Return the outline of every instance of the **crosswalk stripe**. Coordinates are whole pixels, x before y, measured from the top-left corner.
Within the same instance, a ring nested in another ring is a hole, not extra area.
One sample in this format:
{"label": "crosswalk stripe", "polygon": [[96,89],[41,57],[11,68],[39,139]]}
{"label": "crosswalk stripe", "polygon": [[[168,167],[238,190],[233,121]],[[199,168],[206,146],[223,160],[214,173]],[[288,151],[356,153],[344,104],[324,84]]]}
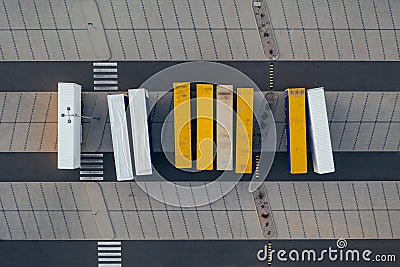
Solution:
{"label": "crosswalk stripe", "polygon": [[98,244],[98,246],[102,246],[115,245],[119,245],[120,247],[121,243],[122,242],[116,241],[100,241],[96,244]]}
{"label": "crosswalk stripe", "polygon": [[98,247],[98,251],[121,251],[121,247]]}
{"label": "crosswalk stripe", "polygon": [[121,246],[121,242],[119,241],[98,241],[97,243],[98,247],[97,258],[98,262],[98,266],[108,267],[117,266],[121,266],[122,258]]}
{"label": "crosswalk stripe", "polygon": [[82,157],[89,158],[103,158],[103,154],[81,154],[81,159]]}
{"label": "crosswalk stripe", "polygon": [[116,74],[94,74],[93,77],[95,79],[117,79],[118,77],[118,75]]}
{"label": "crosswalk stripe", "polygon": [[98,175],[103,175],[103,171],[96,171],[92,170],[94,171],[80,171],[80,174],[83,175],[95,174]]}
{"label": "crosswalk stripe", "polygon": [[121,258],[98,258],[98,261],[101,262],[120,262],[121,260]]}
{"label": "crosswalk stripe", "polygon": [[80,180],[83,181],[93,181],[91,180],[99,181],[103,180],[103,174],[104,176],[103,167],[103,154],[98,153],[100,154],[81,154],[81,161]]}
{"label": "crosswalk stripe", "polygon": [[106,90],[118,90],[118,87],[116,86],[107,86],[109,87],[105,86],[94,86],[94,90],[101,90],[105,91]]}
{"label": "crosswalk stripe", "polygon": [[94,80],[93,85],[94,85],[93,89],[96,90],[103,91],[118,90],[118,73],[117,62],[93,62],[93,76]]}
{"label": "crosswalk stripe", "polygon": [[94,67],[93,72],[98,73],[117,73],[117,68],[95,68]]}
{"label": "crosswalk stripe", "polygon": [[121,253],[113,252],[115,253],[109,253],[99,252],[98,255],[98,257],[110,257],[121,256]]}
{"label": "crosswalk stripe", "polygon": [[114,85],[119,83],[115,80],[96,80],[95,79],[94,84],[102,84],[104,85],[109,84]]}
{"label": "crosswalk stripe", "polygon": [[99,258],[97,259],[99,262],[106,261],[117,261],[115,262],[121,261],[121,258]]}
{"label": "crosswalk stripe", "polygon": [[103,177],[102,176],[96,177],[89,177],[81,176],[80,179],[82,181],[87,181],[85,180],[90,181],[103,181]]}
{"label": "crosswalk stripe", "polygon": [[81,159],[81,163],[103,163],[103,159]]}
{"label": "crosswalk stripe", "polygon": [[273,77],[274,67],[273,63],[270,63],[269,74],[269,78],[270,90],[273,90]]}
{"label": "crosswalk stripe", "polygon": [[93,62],[93,67],[102,67],[115,66],[115,67],[117,66],[117,62]]}
{"label": "crosswalk stripe", "polygon": [[103,169],[103,166],[101,165],[83,165],[81,166],[81,170],[84,169],[94,169],[99,170]]}

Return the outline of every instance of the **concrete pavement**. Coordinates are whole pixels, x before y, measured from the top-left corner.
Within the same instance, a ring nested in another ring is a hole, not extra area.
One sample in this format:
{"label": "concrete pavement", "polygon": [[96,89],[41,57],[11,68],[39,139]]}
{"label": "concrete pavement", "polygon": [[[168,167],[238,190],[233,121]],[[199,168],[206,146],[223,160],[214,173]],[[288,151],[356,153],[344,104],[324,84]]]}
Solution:
{"label": "concrete pavement", "polygon": [[[252,194],[248,192],[248,182],[241,182],[222,198],[204,206],[189,208],[173,207],[160,202],[147,195],[136,183],[99,183],[107,211],[92,206],[84,183],[14,183],[0,183],[0,223],[5,226],[0,229],[0,237],[4,240],[98,240],[108,238],[109,230],[98,225],[99,213],[109,218],[117,240],[172,240],[260,239],[264,239],[259,223]],[[400,222],[399,182],[360,181],[356,182],[339,181],[337,182],[264,182],[277,232],[277,239],[332,239],[342,237],[350,239],[391,239],[400,237],[400,233],[396,227]],[[179,184],[194,188],[205,183],[197,182]],[[150,186],[159,185],[161,191],[165,191],[163,183],[154,183]],[[220,187],[229,186],[226,182],[221,182]],[[172,191],[167,194],[177,194]]]}
{"label": "concrete pavement", "polygon": [[114,60],[204,60],[263,59],[263,52],[250,2],[246,1],[207,0],[201,1],[192,0],[188,1],[176,0],[168,2],[162,1],[122,0],[110,1],[78,1],[68,0],[58,3],[54,3],[43,0],[38,0],[33,3],[8,1],[3,1],[0,12],[0,59],[6,61],[47,60],[51,61]]}
{"label": "concrete pavement", "polygon": [[262,2],[267,6],[279,51],[279,60],[316,60],[369,61],[391,61],[400,59],[399,39],[400,35],[399,27],[400,23],[400,4],[397,0],[381,1],[341,1],[273,0]]}

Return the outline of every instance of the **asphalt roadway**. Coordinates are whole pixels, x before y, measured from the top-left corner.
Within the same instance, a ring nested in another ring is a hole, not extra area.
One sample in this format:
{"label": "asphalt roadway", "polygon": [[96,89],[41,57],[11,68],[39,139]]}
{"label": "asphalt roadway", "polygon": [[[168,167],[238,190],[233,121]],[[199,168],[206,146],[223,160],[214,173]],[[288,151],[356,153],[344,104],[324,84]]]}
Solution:
{"label": "asphalt roadway", "polygon": [[[257,256],[259,250],[263,250],[268,241],[264,240],[240,241],[211,241],[194,240],[190,241],[122,241],[122,266],[235,266],[267,266],[267,261],[258,261]],[[399,266],[400,254],[398,248],[400,244],[400,240],[347,240],[347,247],[339,250],[336,244],[336,240],[272,240],[271,242],[274,252],[271,266],[382,266]],[[1,266],[55,266],[59,267],[68,266],[97,266],[97,241],[2,241],[0,244]],[[337,256],[336,261],[330,261],[327,252],[322,261],[301,261],[302,250],[314,249],[318,259],[323,249],[329,250],[329,247],[337,252],[332,251],[332,257]],[[359,261],[345,261],[347,250],[359,250]],[[380,255],[379,259],[383,259],[382,255],[395,255],[396,262],[376,262],[376,255]],[[295,262],[288,257],[289,252],[294,249],[300,252],[300,262]],[[277,254],[279,250],[285,250],[288,261],[284,262],[277,260]],[[363,261],[362,254],[367,249],[372,253],[368,256],[370,262]],[[343,251],[343,260],[340,260],[340,251]],[[261,251],[260,256],[264,256]]]}
{"label": "asphalt roadway", "polygon": [[[311,88],[319,86],[324,86],[326,90],[343,91],[399,91],[400,77],[398,71],[400,67],[400,61],[387,62],[353,61],[274,61],[274,90],[283,90],[289,87],[302,87]],[[0,65],[1,91],[57,91],[57,82],[74,82],[82,85],[84,91],[93,91],[93,79],[92,62],[2,62]],[[182,62],[174,61],[126,61],[118,63],[118,74],[119,90],[125,91],[129,88],[137,88],[152,75],[165,68]],[[247,75],[263,90],[269,90],[269,65],[272,61],[222,61],[220,62],[236,68]]]}
{"label": "asphalt roadway", "polygon": [[[331,174],[319,175],[313,172],[311,155],[308,156],[308,174],[292,175],[287,171],[287,153],[283,152],[277,152],[271,169],[267,177],[266,181],[381,181],[398,181],[400,178],[400,153],[396,152],[334,152],[335,167],[336,171]],[[57,153],[0,153],[0,182],[79,182],[79,170],[57,170]],[[154,153],[152,161],[160,174],[167,179],[171,181],[211,181],[217,178],[220,173],[219,171],[203,171],[196,173],[190,173],[177,169],[169,163],[162,153]],[[116,181],[114,159],[112,153],[104,153],[104,181]],[[250,181],[252,175],[244,175],[241,181]]]}

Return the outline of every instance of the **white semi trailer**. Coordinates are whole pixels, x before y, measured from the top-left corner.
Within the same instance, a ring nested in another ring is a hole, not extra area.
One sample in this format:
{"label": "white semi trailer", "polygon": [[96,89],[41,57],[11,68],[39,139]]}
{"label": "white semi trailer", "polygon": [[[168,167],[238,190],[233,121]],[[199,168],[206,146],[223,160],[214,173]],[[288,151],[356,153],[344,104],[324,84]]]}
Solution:
{"label": "white semi trailer", "polygon": [[113,95],[109,95],[107,96],[112,140],[116,173],[116,177],[118,181],[133,180],[133,174],[131,157],[131,153],[129,141],[127,121],[126,116],[125,95],[121,94],[117,94]]}
{"label": "white semi trailer", "polygon": [[75,169],[80,168],[81,138],[81,87],[79,84],[58,82],[58,148],[57,161],[58,169]]}
{"label": "white semi trailer", "polygon": [[333,155],[329,127],[325,98],[324,89],[325,88],[321,87],[320,88],[308,89],[307,92],[308,118],[309,139],[312,155],[314,172],[321,174],[331,173],[335,171]]}

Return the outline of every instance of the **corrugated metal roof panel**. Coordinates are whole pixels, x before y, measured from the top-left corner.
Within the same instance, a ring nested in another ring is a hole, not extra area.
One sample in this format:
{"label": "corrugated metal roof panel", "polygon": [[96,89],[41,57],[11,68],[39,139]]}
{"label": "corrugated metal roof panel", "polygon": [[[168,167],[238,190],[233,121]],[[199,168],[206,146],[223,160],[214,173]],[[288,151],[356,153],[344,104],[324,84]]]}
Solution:
{"label": "corrugated metal roof panel", "polygon": [[132,89],[128,90],[131,123],[133,143],[133,148],[135,165],[135,169],[136,175],[152,175],[152,169],[149,138],[147,116],[147,109],[146,100],[148,95],[147,90],[140,88],[142,89]]}
{"label": "corrugated metal roof panel", "polygon": [[309,123],[310,143],[312,154],[313,164],[314,168],[314,172],[321,174],[330,173],[335,171],[330,135],[325,100],[324,89],[322,87],[307,90],[307,95]]}
{"label": "corrugated metal roof panel", "polygon": [[81,137],[81,114],[81,86],[74,83],[60,83],[58,85],[58,169],[75,169],[80,167]]}
{"label": "corrugated metal roof panel", "polygon": [[130,148],[126,117],[125,104],[124,98],[125,96],[121,94],[115,95],[109,95],[107,96],[111,130],[115,165],[117,178],[118,181],[131,180],[133,179],[133,174]]}

